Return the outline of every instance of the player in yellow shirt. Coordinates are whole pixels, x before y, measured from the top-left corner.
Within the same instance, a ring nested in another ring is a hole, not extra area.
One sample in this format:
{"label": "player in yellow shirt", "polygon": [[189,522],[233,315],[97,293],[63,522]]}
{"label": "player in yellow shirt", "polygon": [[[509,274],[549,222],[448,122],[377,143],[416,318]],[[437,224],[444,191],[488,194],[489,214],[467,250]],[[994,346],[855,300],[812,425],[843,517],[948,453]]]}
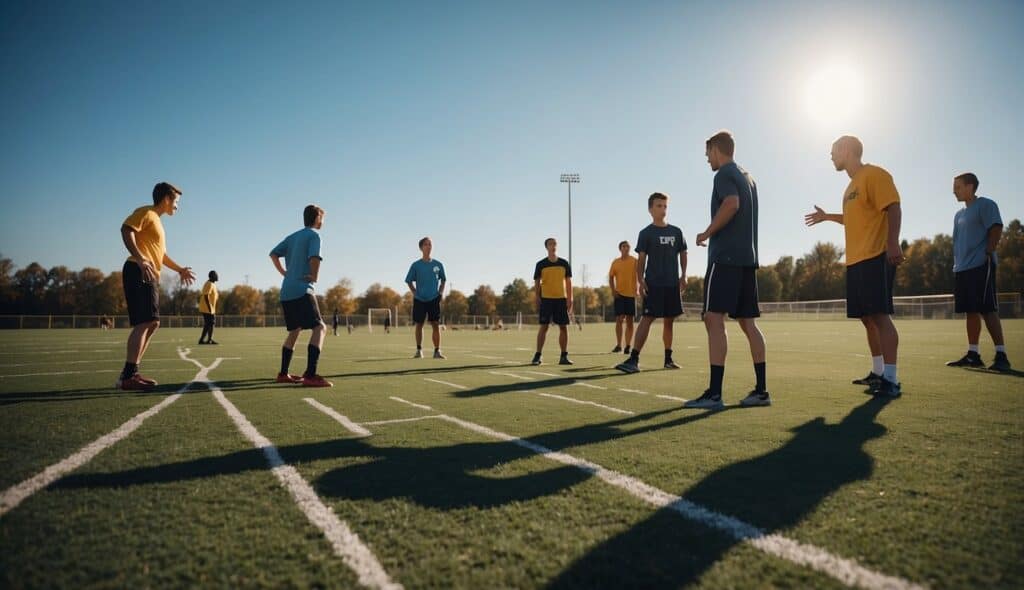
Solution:
{"label": "player in yellow shirt", "polygon": [[815,205],[815,211],[805,216],[805,222],[809,227],[825,220],[843,224],[845,232],[847,317],[860,319],[865,327],[873,362],[872,370],[865,378],[854,380],[853,384],[868,385],[873,395],[895,398],[901,396],[901,387],[897,377],[898,332],[890,317],[893,312],[892,291],[896,268],[904,259],[899,240],[901,221],[900,197],[890,174],[880,167],[862,162],[863,146],[858,138],[851,136],[842,136],[832,145],[831,157],[837,171],[845,171],[851,179],[844,193],[842,213],[830,214]]}
{"label": "player in yellow shirt", "polygon": [[548,255],[536,263],[534,276],[540,327],[538,332],[536,352],[531,362],[534,366],[542,364],[541,356],[549,326],[552,321],[559,327],[560,365],[573,365],[567,354],[568,326],[573,309],[571,267],[566,260],[557,256],[557,241],[553,238],[547,238],[544,243]]}
{"label": "player in yellow shirt", "polygon": [[203,286],[200,294],[199,303],[199,310],[204,319],[204,326],[198,344],[219,344],[212,338],[214,330],[216,307],[219,294],[215,284],[219,279],[217,272],[212,269],[208,274],[208,280]]}
{"label": "player in yellow shirt", "polygon": [[175,214],[182,191],[169,183],[161,182],[154,187],[152,194],[153,205],[138,208],[124,221],[121,230],[123,242],[130,254],[122,269],[122,280],[132,332],[128,339],[125,365],[116,386],[124,390],[147,390],[156,386],[156,382],[139,374],[138,366],[153,335],[159,326],[159,284],[161,268],[165,266],[178,273],[182,283],[187,286],[194,282],[195,276],[190,267],[181,267],[166,254],[165,236],[160,217],[165,214],[171,216]]}
{"label": "player in yellow shirt", "polygon": [[[628,241],[621,241],[619,245],[620,256],[612,261],[609,273],[609,285],[614,296],[615,324],[616,344],[612,352],[623,352],[630,355],[630,345],[632,341],[636,311],[635,300],[637,292],[637,259],[630,255],[630,245]],[[625,324],[625,344],[623,348],[623,324]]]}

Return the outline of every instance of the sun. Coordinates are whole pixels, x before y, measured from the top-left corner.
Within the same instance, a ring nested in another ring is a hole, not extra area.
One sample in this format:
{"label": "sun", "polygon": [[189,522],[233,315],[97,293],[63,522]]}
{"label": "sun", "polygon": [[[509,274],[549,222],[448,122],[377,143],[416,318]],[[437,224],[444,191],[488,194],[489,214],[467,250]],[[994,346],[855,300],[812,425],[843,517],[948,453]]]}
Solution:
{"label": "sun", "polygon": [[807,115],[816,122],[829,127],[846,125],[863,109],[865,95],[864,78],[859,69],[848,63],[840,62],[832,62],[819,67],[806,81],[804,99]]}

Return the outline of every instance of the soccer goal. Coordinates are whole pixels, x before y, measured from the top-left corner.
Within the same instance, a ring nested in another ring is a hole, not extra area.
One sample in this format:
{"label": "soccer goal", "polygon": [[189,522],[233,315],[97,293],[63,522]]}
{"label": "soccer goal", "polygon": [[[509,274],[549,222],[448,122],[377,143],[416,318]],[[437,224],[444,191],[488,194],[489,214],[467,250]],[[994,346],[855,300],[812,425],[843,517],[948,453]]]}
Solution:
{"label": "soccer goal", "polygon": [[368,311],[368,330],[371,334],[373,331],[374,321],[375,317],[379,325],[388,328],[394,326],[394,318],[390,309],[386,308],[370,308]]}

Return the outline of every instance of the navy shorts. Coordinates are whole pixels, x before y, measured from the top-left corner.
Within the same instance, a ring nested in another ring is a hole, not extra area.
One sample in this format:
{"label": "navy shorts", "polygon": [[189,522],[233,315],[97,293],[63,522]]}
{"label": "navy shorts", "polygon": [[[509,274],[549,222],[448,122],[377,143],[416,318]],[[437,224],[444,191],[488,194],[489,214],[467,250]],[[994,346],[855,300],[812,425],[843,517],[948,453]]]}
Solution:
{"label": "navy shorts", "polygon": [[681,296],[678,285],[672,286],[649,286],[647,290],[647,295],[644,299],[643,304],[643,315],[656,318],[673,318],[682,314]]}
{"label": "navy shorts", "polygon": [[756,270],[754,266],[737,266],[718,263],[711,263],[705,275],[702,313],[727,313],[732,319],[755,318],[760,317]]}
{"label": "navy shorts", "polygon": [[542,325],[547,325],[553,322],[557,325],[566,327],[569,323],[569,319],[567,307],[567,299],[542,298],[540,303],[539,314],[539,323]]}
{"label": "navy shorts", "polygon": [[145,280],[141,267],[129,259],[124,264],[122,270],[122,281],[130,323],[132,327],[145,323],[159,320],[159,291],[158,286]]}
{"label": "navy shorts", "polygon": [[614,301],[614,312],[616,317],[625,316],[635,317],[636,311],[635,298],[616,294]]}
{"label": "navy shorts", "polygon": [[885,252],[875,257],[846,267],[847,318],[860,318],[871,315],[882,314],[893,314],[893,288],[896,268],[888,262]]}
{"label": "navy shorts", "polygon": [[317,300],[315,296],[308,293],[301,297],[281,302],[284,314],[287,331],[293,331],[297,329],[311,329],[323,323],[319,309]]}
{"label": "navy shorts", "polygon": [[440,319],[440,303],[441,297],[440,296],[430,301],[421,301],[414,298],[412,315],[414,324],[420,324],[429,319],[430,322],[438,322]]}
{"label": "navy shorts", "polygon": [[998,305],[996,291],[996,265],[992,263],[990,258],[982,266],[955,273],[955,282],[954,293],[956,313],[986,313],[998,311]]}

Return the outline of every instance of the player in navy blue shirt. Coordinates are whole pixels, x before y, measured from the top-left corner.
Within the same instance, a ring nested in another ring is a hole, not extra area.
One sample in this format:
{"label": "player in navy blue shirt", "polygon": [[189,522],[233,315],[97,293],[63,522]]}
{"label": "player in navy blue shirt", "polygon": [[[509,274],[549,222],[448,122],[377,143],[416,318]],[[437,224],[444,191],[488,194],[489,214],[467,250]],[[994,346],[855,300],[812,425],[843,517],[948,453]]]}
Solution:
{"label": "player in navy blue shirt", "polygon": [[446,281],[446,276],[443,264],[439,261],[431,258],[432,246],[432,238],[424,237],[419,242],[421,258],[413,262],[406,276],[405,281],[413,296],[413,319],[415,326],[416,353],[413,358],[423,358],[421,346],[423,325],[426,320],[430,321],[432,328],[432,339],[434,347],[433,359],[446,359],[440,350],[440,337],[439,322],[441,313],[440,306]]}

